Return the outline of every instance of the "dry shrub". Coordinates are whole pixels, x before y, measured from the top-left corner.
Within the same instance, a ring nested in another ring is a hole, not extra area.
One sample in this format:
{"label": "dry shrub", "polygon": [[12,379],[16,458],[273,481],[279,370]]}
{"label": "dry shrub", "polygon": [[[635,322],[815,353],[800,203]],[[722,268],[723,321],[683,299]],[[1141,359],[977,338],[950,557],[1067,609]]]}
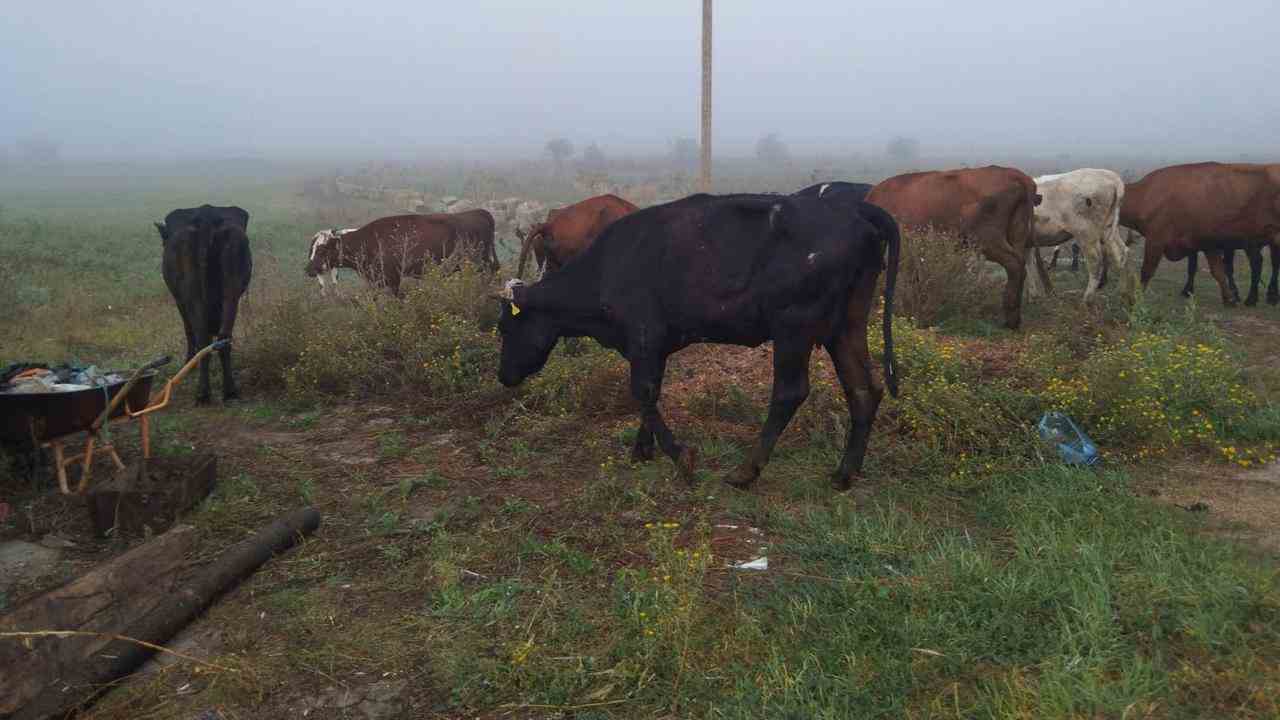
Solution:
{"label": "dry shrub", "polygon": [[895,295],[896,313],[913,318],[920,327],[930,327],[949,317],[972,313],[975,307],[991,300],[1001,287],[1002,279],[991,273],[991,267],[975,249],[967,246],[953,235],[932,229],[921,230],[903,228],[902,233],[902,249]]}
{"label": "dry shrub", "polygon": [[498,313],[497,303],[488,297],[490,278],[468,264],[454,274],[437,267],[429,268],[419,283],[407,284],[403,299],[375,289],[349,292],[338,298],[323,298],[311,291],[282,291],[259,299],[254,319],[245,332],[245,368],[252,368],[251,382],[283,388],[296,397],[314,394],[340,395],[414,392],[428,397],[465,394],[490,381],[497,363],[498,345],[493,329]]}

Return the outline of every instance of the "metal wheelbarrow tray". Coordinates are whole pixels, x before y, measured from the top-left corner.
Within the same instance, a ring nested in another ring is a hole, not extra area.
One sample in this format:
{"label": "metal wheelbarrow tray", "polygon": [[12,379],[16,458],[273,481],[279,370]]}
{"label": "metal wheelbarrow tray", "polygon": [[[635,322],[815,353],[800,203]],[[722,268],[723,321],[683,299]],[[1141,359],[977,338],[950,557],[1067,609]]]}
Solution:
{"label": "metal wheelbarrow tray", "polygon": [[[0,444],[19,450],[32,450],[51,440],[89,429],[128,381],[123,379],[115,383],[81,390],[38,393],[0,393]],[[127,408],[136,412],[147,406],[155,373],[150,371],[141,376],[130,390],[123,403],[118,405],[110,416],[114,418],[125,415]]]}

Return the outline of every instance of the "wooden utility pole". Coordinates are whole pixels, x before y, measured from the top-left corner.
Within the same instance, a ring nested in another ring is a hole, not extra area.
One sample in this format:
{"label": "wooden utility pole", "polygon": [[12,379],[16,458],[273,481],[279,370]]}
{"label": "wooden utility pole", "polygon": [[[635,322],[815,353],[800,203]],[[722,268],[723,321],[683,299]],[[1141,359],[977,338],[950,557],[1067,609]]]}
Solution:
{"label": "wooden utility pole", "polygon": [[701,103],[701,147],[699,190],[703,192],[711,192],[711,142],[712,104],[712,0],[702,0],[703,11],[702,30],[702,80]]}

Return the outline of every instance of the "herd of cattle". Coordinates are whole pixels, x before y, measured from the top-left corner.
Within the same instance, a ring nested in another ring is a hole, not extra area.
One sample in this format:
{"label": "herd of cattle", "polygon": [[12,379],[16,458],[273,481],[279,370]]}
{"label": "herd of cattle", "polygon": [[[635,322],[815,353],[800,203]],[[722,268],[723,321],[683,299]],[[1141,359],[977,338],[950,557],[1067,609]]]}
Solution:
{"label": "herd of cattle", "polygon": [[[635,460],[652,459],[656,443],[689,479],[697,462],[692,449],[678,444],[657,408],[669,355],[696,342],[754,346],[773,341],[774,382],[768,414],[757,445],[728,482],[745,488],[759,475],[781,433],[809,392],[808,363],[815,346],[829,352],[851,415],[844,454],[832,482],[845,489],[861,470],[872,424],[884,392],[869,358],[867,328],[881,271],[887,273],[883,293],[884,377],[890,393],[897,393],[891,326],[901,227],[937,229],[976,248],[1006,271],[1003,312],[1007,327],[1019,328],[1024,284],[1030,271],[1050,285],[1038,248],[1074,243],[1089,263],[1086,302],[1104,283],[1108,265],[1125,266],[1128,245],[1139,235],[1145,240],[1141,279],[1145,288],[1161,259],[1189,259],[1189,291],[1198,253],[1204,253],[1228,306],[1240,298],[1227,273],[1235,250],[1245,250],[1253,270],[1247,304],[1257,303],[1264,246],[1271,249],[1272,272],[1266,301],[1280,303],[1280,165],[1200,163],[1162,168],[1127,186],[1114,171],[1087,169],[1033,179],[1016,169],[995,167],[904,174],[873,185],[839,182],[817,184],[791,194],[696,195],[642,209],[614,195],[597,196],[549,213],[546,221],[523,233],[517,278],[532,253],[539,268],[537,282],[509,281],[494,296],[502,302],[499,381],[513,387],[541,369],[560,338],[590,337],[629,360],[632,393],[642,409],[633,451]],[[459,213],[384,217],[359,228],[321,231],[312,237],[306,272],[324,287],[326,275],[336,284],[338,268],[349,268],[398,295],[403,275],[420,276],[427,265],[461,258],[497,273],[493,217],[483,209]],[[190,355],[214,339],[231,338],[239,296],[247,289],[252,267],[247,234],[248,213],[239,208],[205,206],[171,212],[158,227],[164,243],[164,276],[181,312]],[[235,397],[229,347],[221,354],[225,398]],[[199,400],[209,400],[208,360],[201,369]]]}

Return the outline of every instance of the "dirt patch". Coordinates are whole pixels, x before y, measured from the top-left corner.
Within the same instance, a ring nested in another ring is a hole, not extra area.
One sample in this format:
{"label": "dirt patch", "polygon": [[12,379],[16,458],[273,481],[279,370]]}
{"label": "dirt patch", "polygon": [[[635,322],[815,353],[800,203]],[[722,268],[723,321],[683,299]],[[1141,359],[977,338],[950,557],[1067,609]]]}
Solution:
{"label": "dirt patch", "polygon": [[1194,512],[1208,512],[1209,529],[1224,536],[1244,541],[1273,556],[1280,556],[1280,463],[1274,462],[1257,469],[1234,472],[1221,466],[1183,465],[1170,474],[1158,489],[1158,499]]}

